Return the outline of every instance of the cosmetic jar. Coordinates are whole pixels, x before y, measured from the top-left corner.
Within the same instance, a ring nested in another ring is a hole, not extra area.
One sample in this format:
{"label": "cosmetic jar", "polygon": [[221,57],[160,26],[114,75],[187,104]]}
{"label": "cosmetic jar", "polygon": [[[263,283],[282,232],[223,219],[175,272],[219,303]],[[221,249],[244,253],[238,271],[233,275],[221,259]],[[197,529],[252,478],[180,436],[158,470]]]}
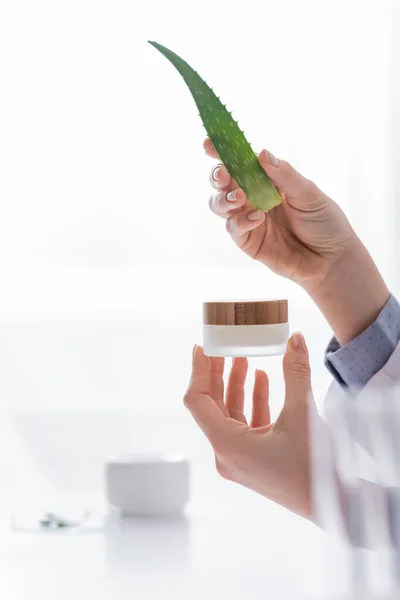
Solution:
{"label": "cosmetic jar", "polygon": [[182,512],[189,499],[189,461],[181,455],[155,454],[134,454],[107,461],[105,472],[106,495],[108,503],[120,511],[123,516],[146,515],[160,515]]}
{"label": "cosmetic jar", "polygon": [[285,353],[287,343],[289,335],[288,310],[288,301],[284,299],[273,299],[269,300],[247,301],[229,301],[203,302],[203,348],[206,355],[214,357],[264,356],[281,355]]}

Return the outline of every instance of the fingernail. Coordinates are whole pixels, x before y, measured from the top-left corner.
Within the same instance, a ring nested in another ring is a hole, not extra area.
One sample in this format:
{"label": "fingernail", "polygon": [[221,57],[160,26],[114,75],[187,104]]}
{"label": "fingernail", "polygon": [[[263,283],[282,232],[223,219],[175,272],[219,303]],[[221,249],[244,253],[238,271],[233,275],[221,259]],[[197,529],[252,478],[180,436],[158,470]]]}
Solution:
{"label": "fingernail", "polygon": [[197,344],[195,344],[193,348],[192,355],[194,358],[197,348]]}
{"label": "fingernail", "polygon": [[253,221],[259,220],[261,216],[261,210],[257,210],[248,214],[248,220]]}
{"label": "fingernail", "polygon": [[267,150],[265,150],[265,155],[266,161],[270,164],[275,167],[278,167],[279,165],[279,161],[272,153]]}
{"label": "fingernail", "polygon": [[290,348],[296,352],[305,352],[306,350],[306,346],[305,341],[303,335],[299,332],[294,332],[290,338]]}
{"label": "fingernail", "polygon": [[233,190],[228,193],[226,197],[228,201],[232,202],[236,200],[236,196],[237,190]]}
{"label": "fingernail", "polygon": [[215,168],[212,173],[212,177],[215,182],[218,182],[219,175],[221,170],[221,166],[220,168],[219,166]]}

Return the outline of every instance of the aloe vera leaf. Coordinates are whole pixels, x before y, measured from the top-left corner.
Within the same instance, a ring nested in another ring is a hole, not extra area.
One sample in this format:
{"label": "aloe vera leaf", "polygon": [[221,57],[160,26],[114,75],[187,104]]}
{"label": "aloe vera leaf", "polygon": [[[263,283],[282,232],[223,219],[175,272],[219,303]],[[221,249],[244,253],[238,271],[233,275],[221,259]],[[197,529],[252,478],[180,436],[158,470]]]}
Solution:
{"label": "aloe vera leaf", "polygon": [[185,81],[194,99],[207,134],[211,140],[215,149],[231,176],[245,192],[247,197],[256,209],[260,209],[266,212],[281,203],[281,199],[275,187],[259,163],[258,158],[239,126],[230,113],[214,92],[192,67],[172,51],[154,41],[148,42],[162,53],[177,69]]}

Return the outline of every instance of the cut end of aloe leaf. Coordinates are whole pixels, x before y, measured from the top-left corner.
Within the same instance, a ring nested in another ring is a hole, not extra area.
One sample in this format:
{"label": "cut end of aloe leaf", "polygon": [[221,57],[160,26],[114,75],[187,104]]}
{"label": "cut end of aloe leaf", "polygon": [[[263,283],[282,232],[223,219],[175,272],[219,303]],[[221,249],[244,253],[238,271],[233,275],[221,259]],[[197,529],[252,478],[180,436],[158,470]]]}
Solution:
{"label": "cut end of aloe leaf", "polygon": [[268,176],[262,168],[254,151],[231,114],[209,86],[190,65],[172,51],[154,41],[148,42],[168,59],[183,77],[194,99],[207,134],[210,138],[216,151],[230,174],[245,192],[248,198],[255,208],[266,212],[273,208],[281,203],[281,199],[276,189]]}

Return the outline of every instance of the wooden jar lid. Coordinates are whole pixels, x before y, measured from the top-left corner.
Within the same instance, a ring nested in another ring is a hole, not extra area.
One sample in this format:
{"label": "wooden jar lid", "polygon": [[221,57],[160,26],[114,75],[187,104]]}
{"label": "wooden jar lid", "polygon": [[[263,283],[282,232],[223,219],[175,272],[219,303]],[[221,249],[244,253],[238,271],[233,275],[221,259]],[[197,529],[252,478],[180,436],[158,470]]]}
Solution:
{"label": "wooden jar lid", "polygon": [[285,299],[277,300],[250,301],[212,302],[203,302],[203,324],[208,325],[264,325],[288,323],[288,301]]}

